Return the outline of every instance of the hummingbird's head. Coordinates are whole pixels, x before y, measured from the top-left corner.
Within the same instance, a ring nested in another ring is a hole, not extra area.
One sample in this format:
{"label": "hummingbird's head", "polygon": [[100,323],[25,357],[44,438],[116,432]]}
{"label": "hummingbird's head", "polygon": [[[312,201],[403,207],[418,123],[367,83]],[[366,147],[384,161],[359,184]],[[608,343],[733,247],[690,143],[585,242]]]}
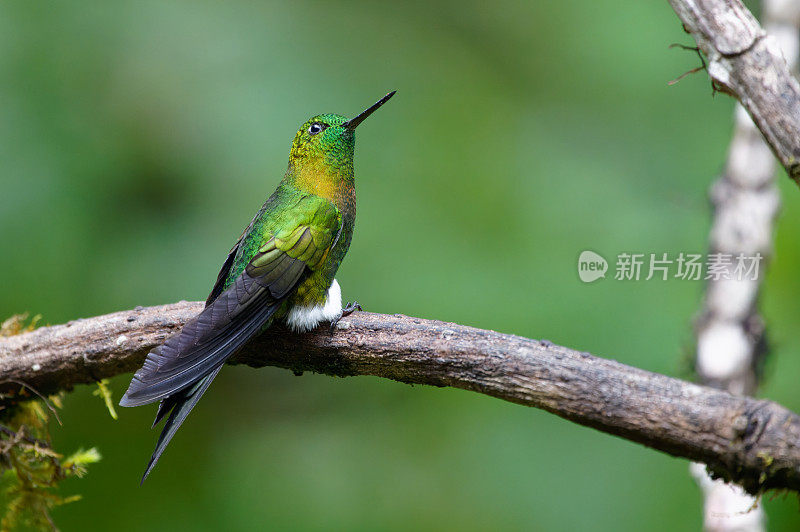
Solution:
{"label": "hummingbird's head", "polygon": [[396,91],[393,91],[352,119],[336,114],[325,114],[314,116],[302,125],[295,136],[290,152],[290,167],[296,171],[314,167],[316,171],[352,174],[356,127],[365,119],[393,96]]}
{"label": "hummingbird's head", "polygon": [[346,163],[353,158],[355,141],[354,131],[343,126],[347,121],[346,117],[335,114],[323,114],[312,117],[304,123],[296,133],[290,152],[290,161],[296,165],[325,163],[336,166]]}

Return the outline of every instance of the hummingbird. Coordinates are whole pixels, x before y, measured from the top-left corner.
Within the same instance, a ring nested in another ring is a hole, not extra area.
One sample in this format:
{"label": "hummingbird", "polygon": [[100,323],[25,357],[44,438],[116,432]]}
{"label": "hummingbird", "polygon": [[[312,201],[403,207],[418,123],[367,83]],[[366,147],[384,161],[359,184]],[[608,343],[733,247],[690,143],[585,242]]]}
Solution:
{"label": "hummingbird", "polygon": [[392,91],[352,119],[332,113],[317,115],[305,122],[297,132],[291,146],[287,171],[277,188],[256,214],[227,256],[202,312],[186,323],[182,329],[148,354],[143,365],[134,375],[119,405],[133,407],[160,401],[153,428],[166,417],[166,421],[141,481],[145,481],[176,432],[228,359],[251,338],[283,320],[295,332],[309,331],[327,320],[333,329],[341,318],[360,308],[357,301],[342,308],[341,289],[335,275],[349,247],[353,234],[356,211],[354,171],[355,128],[397,92]]}

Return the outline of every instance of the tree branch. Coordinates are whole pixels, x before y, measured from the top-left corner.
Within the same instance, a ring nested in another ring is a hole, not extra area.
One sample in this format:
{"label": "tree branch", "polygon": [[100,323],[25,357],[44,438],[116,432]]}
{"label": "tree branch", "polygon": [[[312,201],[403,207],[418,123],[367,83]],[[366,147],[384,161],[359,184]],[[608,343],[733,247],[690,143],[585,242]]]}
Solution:
{"label": "tree branch", "polygon": [[[775,219],[779,210],[780,202],[775,173],[775,160],[762,135],[741,105],[737,104],[735,111],[735,127],[724,171],[713,185],[710,194],[714,209],[710,241],[710,253],[753,256],[760,253],[765,259],[757,279],[736,278],[709,280],[700,316],[696,323],[697,351],[695,368],[700,382],[738,394],[753,395],[757,388],[767,344],[764,322],[758,312],[758,303],[766,266],[770,262]],[[737,486],[710,479],[701,463],[692,463],[692,472],[704,492],[704,529],[719,532],[759,532],[766,529],[766,515],[758,500],[743,493]],[[800,5],[796,0],[764,0],[761,5],[764,28],[779,44],[790,71],[794,71],[798,60],[799,43]]]}
{"label": "tree branch", "polygon": [[[299,372],[312,371],[336,376],[373,375],[407,383],[454,387],[481,393],[519,404],[541,408],[572,421],[652,447],[672,455],[706,463],[716,476],[739,483],[753,494],[773,487],[800,491],[800,417],[774,402],[738,396],[635,368],[549,343],[433,320],[358,312],[341,321],[333,335],[325,327],[299,336],[284,329],[270,331],[248,343],[232,362],[258,367],[272,365]],[[0,340],[0,371],[6,383],[0,385],[2,394],[21,393],[11,380],[19,380],[45,394],[138,369],[148,351],[159,344],[203,308],[200,302],[182,302],[163,306],[135,309],[44,328]]]}
{"label": "tree branch", "polygon": [[708,72],[716,88],[734,95],[748,112],[790,177],[800,185],[800,85],[790,72],[778,43],[774,37],[765,33],[755,18],[739,0],[669,0],[671,5],[708,60]]}

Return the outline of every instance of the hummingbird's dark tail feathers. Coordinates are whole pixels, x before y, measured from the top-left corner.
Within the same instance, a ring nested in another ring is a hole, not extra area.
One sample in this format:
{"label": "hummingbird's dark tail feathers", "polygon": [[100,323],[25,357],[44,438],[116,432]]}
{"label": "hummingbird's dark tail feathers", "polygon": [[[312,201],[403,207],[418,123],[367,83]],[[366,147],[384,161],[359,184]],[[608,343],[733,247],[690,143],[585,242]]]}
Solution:
{"label": "hummingbird's dark tail feathers", "polygon": [[[269,325],[275,313],[282,305],[288,290],[273,291],[271,285],[266,285],[260,277],[254,278],[244,271],[232,285],[211,302],[199,315],[188,322],[178,334],[171,337],[163,344],[149,353],[142,368],[136,372],[126,393],[120,401],[120,406],[137,406],[161,400],[154,425],[167,416],[167,420],[142,481],[143,482],[184,420],[206,390],[226,360],[248,340]],[[278,264],[293,286],[301,276],[305,267],[303,263],[290,257]]]}
{"label": "hummingbird's dark tail feathers", "polygon": [[[135,374],[126,392],[120,401],[121,406],[137,406],[161,400],[193,385],[221,364],[267,324],[283,302],[285,293],[275,293],[258,278],[251,277],[245,271],[196,317],[188,321],[181,331],[148,354],[143,366]],[[302,262],[289,258],[293,262],[284,261],[280,266],[292,275],[292,286],[303,272],[305,266]]]}
{"label": "hummingbird's dark tail feathers", "polygon": [[154,423],[153,428],[169,411],[169,416],[160,435],[155,449],[140,482],[141,486],[157,463],[163,452],[183,422],[207,389],[222,367],[222,364],[192,386],[162,400]]}

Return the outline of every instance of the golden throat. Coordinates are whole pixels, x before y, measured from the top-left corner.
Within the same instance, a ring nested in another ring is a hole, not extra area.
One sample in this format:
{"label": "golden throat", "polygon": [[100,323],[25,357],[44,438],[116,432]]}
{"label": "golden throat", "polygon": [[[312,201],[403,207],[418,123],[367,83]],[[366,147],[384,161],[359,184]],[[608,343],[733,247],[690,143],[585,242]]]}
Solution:
{"label": "golden throat", "polygon": [[343,198],[352,195],[352,184],[348,184],[340,173],[320,161],[317,163],[307,163],[299,166],[295,171],[295,185],[301,190],[312,193],[316,195],[324,198],[339,206]]}

